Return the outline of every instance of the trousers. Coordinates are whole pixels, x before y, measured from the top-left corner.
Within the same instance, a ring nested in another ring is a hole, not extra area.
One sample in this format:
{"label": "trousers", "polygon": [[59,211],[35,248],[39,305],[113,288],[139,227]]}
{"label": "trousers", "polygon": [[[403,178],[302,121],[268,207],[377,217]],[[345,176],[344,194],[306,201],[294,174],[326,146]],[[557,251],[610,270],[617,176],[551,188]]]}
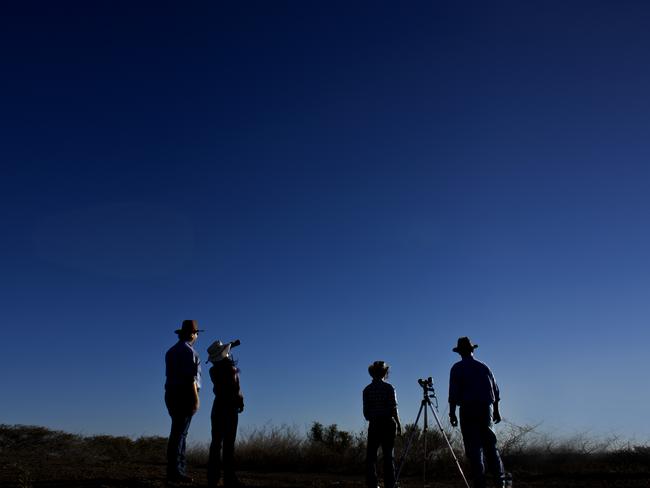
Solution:
{"label": "trousers", "polygon": [[366,482],[368,488],[377,488],[378,481],[376,467],[378,448],[381,446],[383,459],[384,488],[392,488],[395,482],[395,470],[393,452],[395,442],[396,430],[396,426],[395,421],[391,418],[384,418],[369,421],[367,445],[366,468]]}
{"label": "trousers", "polygon": [[167,448],[167,476],[170,477],[186,474],[186,459],[185,455],[186,447],[186,440],[191,422],[192,418],[191,407],[188,408],[188,403],[187,399],[173,391],[167,391],[165,395],[165,401],[171,420],[171,428]]}
{"label": "trousers", "polygon": [[211,441],[209,453],[208,468],[208,486],[212,487],[216,487],[222,472],[224,481],[227,484],[235,482],[236,477],[234,467],[234,453],[238,422],[238,414],[237,407],[232,405],[224,405],[220,404],[215,401],[211,412]]}
{"label": "trousers", "polygon": [[496,480],[500,481],[504,479],[504,467],[498,450],[496,446],[497,442],[496,436],[492,428],[492,405],[485,405],[460,406],[460,424],[466,455],[472,470],[473,484],[474,488],[486,488],[486,465]]}

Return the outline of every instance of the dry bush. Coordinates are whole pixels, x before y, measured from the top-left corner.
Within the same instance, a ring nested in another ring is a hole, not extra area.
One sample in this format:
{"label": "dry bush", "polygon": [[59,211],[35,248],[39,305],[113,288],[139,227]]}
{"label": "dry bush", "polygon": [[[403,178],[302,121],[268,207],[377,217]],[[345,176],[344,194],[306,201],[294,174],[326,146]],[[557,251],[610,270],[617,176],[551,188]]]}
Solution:
{"label": "dry bush", "polygon": [[627,473],[634,476],[650,472],[650,448],[646,446],[635,446],[627,445],[617,436],[602,437],[586,432],[580,432],[568,437],[553,437],[539,430],[539,424],[520,426],[507,422],[499,431],[500,448],[506,467],[522,475],[547,475],[569,477],[578,477],[592,474],[615,473]]}
{"label": "dry bush", "polygon": [[[426,476],[432,476],[443,477],[454,476],[457,469],[448,445],[439,427],[435,424],[428,427],[426,433],[417,425],[409,424],[404,427],[403,434],[396,439],[395,449],[396,465],[403,465],[401,476],[407,476],[422,475],[426,465]],[[465,469],[462,447],[454,433],[447,428],[444,432],[450,442],[455,454]],[[405,453],[410,440],[411,445]]]}
{"label": "dry bush", "polygon": [[164,459],[167,439],[162,437],[143,437],[133,440],[127,437],[117,437],[105,435],[86,437],[47,429],[42,427],[15,425],[17,426],[0,425],[0,454],[2,461],[27,463],[33,460],[47,460],[51,462],[66,463],[73,459],[75,463],[93,464],[105,462],[122,462],[126,460],[136,463],[146,463],[157,462]]}
{"label": "dry bush", "polygon": [[237,466],[244,470],[273,471],[356,473],[360,472],[365,454],[365,440],[359,435],[339,430],[335,424],[325,427],[315,421],[309,435],[305,436],[299,432],[297,428],[284,425],[279,427],[267,427],[244,432],[240,437],[236,450]]}
{"label": "dry bush", "polygon": [[[308,436],[301,433],[298,428],[286,425],[276,426],[268,426],[241,431],[238,436],[235,455],[238,470],[264,472],[321,472],[353,474],[363,473],[363,463],[365,459],[365,436],[340,430],[335,424],[327,426],[314,422]],[[199,466],[206,466],[209,454],[209,444],[196,444],[188,448],[187,458],[190,463]]]}
{"label": "dry bush", "polygon": [[[85,437],[40,427],[0,425],[0,478],[19,482],[20,486],[30,486],[32,481],[64,471],[71,466],[76,470],[81,466],[107,469],[118,463],[143,466],[164,466],[167,439],[162,437],[142,437],[134,440],[127,437],[99,436]],[[505,422],[499,426],[498,439],[506,468],[520,478],[529,476],[566,477],[623,475],[628,476],[650,476],[650,446],[625,444],[614,436],[605,438],[583,433],[563,438],[554,438],[541,431],[538,425],[519,426]],[[292,426],[267,427],[240,432],[236,452],[238,470],[258,472],[283,472],[363,475],[366,452],[366,432],[352,433],[340,429],[334,424],[327,426],[314,422],[306,434]],[[426,454],[427,478],[450,479],[458,476],[456,467],[440,429],[434,424],[425,434],[419,426],[407,425],[403,435],[396,439],[395,454],[397,463],[402,460],[406,444],[412,435],[413,442],[404,463],[402,476],[421,476]],[[188,462],[197,467],[205,467],[208,459],[208,444],[195,444],[188,449]],[[459,430],[447,427],[445,431],[463,468],[467,470]]]}
{"label": "dry bush", "polygon": [[[241,431],[238,435],[237,444],[235,451],[236,463],[239,469],[258,471],[271,471],[298,470],[300,457],[305,441],[304,437],[295,428],[283,425],[278,427],[272,426]],[[190,464],[201,466],[207,465],[209,454],[209,443],[195,443],[187,449],[187,459]]]}
{"label": "dry bush", "polygon": [[331,472],[341,474],[356,474],[363,473],[366,448],[366,441],[364,433],[352,433],[340,430],[336,424],[325,426],[317,422],[313,422],[304,448],[304,464],[307,471]]}

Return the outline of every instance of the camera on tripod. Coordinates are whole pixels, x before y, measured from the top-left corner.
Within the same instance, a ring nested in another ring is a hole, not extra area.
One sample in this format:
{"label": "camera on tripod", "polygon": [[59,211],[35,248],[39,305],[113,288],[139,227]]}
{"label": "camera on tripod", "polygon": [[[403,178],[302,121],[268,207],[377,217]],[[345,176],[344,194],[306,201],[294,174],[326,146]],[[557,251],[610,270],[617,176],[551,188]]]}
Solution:
{"label": "camera on tripod", "polygon": [[[423,414],[424,425],[421,432],[427,433],[428,429],[428,412],[432,414],[444,439],[465,484],[466,488],[471,488],[467,480],[449,439],[444,429],[436,412],[438,406],[433,383],[432,376],[418,379],[418,385],[422,388],[423,396],[415,422],[409,438],[403,451],[402,457],[397,469],[395,482],[392,488],[396,488],[409,450],[416,435],[420,432],[417,428],[418,422]],[[427,440],[429,438],[424,434],[424,472],[423,477],[426,481]],[[435,403],[435,409],[431,400],[433,399]]]}
{"label": "camera on tripod", "polygon": [[432,377],[428,377],[427,379],[418,379],[418,383],[421,387],[427,391],[432,391],[434,390],[433,385],[433,381]]}

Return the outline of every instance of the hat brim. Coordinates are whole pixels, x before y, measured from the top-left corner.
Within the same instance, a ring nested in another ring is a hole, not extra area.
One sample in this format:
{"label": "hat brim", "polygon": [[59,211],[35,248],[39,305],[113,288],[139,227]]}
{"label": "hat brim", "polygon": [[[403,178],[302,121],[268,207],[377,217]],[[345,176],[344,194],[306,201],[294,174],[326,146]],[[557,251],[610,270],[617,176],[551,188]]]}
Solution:
{"label": "hat brim", "polygon": [[211,362],[215,364],[229,357],[231,348],[231,343],[224,345],[223,344],[222,348],[216,351],[212,351],[210,354],[210,347],[208,351],[209,356],[207,362]]}

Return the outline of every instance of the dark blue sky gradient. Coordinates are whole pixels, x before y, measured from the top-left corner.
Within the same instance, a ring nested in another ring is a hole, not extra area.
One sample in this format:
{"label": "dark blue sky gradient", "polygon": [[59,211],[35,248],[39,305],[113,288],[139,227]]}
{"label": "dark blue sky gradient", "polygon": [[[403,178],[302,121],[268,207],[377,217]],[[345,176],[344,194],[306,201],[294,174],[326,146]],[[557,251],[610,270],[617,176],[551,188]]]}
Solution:
{"label": "dark blue sky gradient", "polygon": [[[458,358],[450,351],[459,335],[470,335],[502,384],[504,417],[516,424],[541,422],[550,432],[614,432],[646,442],[647,366],[643,359],[649,336],[649,249],[650,9],[644,2],[505,2],[456,5],[452,2],[216,2],[210,5],[38,2],[2,8],[1,146],[0,217],[4,231],[0,255],[4,339],[0,348],[0,383],[4,391],[0,422],[48,425],[77,432],[166,435],[168,419],[162,401],[163,357],[182,318],[196,318],[207,331],[196,346],[202,354],[213,339],[242,339],[239,355],[247,407],[241,425],[332,423],[355,430],[363,427],[360,399],[370,361],[388,360],[406,423],[418,408],[417,377],[434,375],[444,413],[449,366]],[[192,435],[195,440],[208,439],[211,395],[207,384]]]}

